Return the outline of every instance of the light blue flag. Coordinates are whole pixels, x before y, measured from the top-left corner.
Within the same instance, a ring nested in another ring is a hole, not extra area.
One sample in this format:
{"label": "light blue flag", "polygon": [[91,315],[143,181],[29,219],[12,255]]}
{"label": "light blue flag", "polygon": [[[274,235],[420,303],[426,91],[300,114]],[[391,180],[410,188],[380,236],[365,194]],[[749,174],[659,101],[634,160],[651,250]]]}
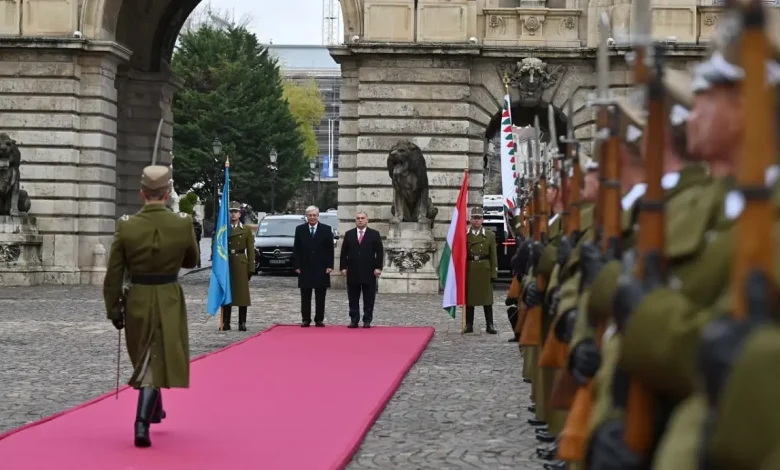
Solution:
{"label": "light blue flag", "polygon": [[224,185],[214,236],[212,259],[212,273],[208,295],[207,310],[209,314],[213,316],[219,311],[221,306],[232,303],[230,272],[228,253],[229,205],[229,166],[226,164]]}

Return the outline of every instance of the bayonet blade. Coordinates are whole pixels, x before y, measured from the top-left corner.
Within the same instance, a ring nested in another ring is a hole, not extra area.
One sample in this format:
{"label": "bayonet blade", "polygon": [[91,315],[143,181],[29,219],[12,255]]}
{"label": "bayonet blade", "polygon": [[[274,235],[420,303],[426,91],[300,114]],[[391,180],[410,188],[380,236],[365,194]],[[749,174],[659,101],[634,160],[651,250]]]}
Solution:
{"label": "bayonet blade", "polygon": [[548,104],[548,129],[550,133],[550,148],[555,157],[559,154],[557,142],[557,131],[555,121],[554,108],[552,104]]}
{"label": "bayonet blade", "polygon": [[160,119],[157,130],[156,135],[153,151],[152,161],[151,164],[152,166],[156,165],[157,157],[160,143],[162,127],[163,127],[164,120]]}
{"label": "bayonet blade", "polygon": [[608,43],[610,31],[610,21],[608,15],[603,11],[600,16],[599,26],[600,38],[597,59],[598,99],[606,101],[609,96],[609,70],[610,66],[609,57]]}

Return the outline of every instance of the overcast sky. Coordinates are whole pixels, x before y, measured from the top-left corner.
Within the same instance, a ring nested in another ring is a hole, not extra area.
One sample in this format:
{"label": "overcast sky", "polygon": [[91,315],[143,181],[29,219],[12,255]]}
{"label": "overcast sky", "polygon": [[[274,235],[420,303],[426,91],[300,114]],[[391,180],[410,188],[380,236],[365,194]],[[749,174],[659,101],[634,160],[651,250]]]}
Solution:
{"label": "overcast sky", "polygon": [[[234,14],[237,23],[244,17],[251,17],[249,27],[257,36],[262,43],[287,44],[309,44],[318,45],[322,44],[323,28],[323,0],[204,0],[197,10],[206,10],[210,4],[213,11]],[[336,38],[341,42],[343,28],[339,1],[335,0],[335,9],[339,19],[339,31]]]}

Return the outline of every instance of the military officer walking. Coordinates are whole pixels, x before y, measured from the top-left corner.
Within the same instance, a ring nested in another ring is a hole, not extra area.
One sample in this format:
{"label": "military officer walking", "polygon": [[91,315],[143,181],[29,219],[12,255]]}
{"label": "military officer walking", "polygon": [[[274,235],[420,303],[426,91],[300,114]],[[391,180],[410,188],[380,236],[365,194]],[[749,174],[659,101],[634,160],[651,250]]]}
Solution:
{"label": "military officer walking", "polygon": [[495,234],[490,230],[486,230],[483,226],[483,208],[476,207],[471,210],[471,224],[467,236],[467,262],[466,285],[466,327],[463,333],[473,333],[473,327],[475,306],[483,306],[486,324],[486,333],[491,334],[497,334],[493,322],[493,293],[492,280],[497,279],[497,252]]}
{"label": "military officer walking", "polygon": [[[193,268],[197,265],[199,253],[191,218],[186,213],[174,213],[168,210],[165,203],[169,196],[169,168],[164,166],[148,166],[142,172],[141,193],[144,203],[143,208],[133,216],[122,216],[117,223],[113,242],[111,246],[103,290],[107,316],[118,330],[125,329],[126,343],[134,371],[128,383],[139,391],[135,423],[135,447],[149,447],[151,443],[149,432],[150,423],[160,423],[165,416],[160,388],[189,388],[189,352],[187,315],[183,291],[177,280],[180,268]],[[123,293],[123,283],[127,276],[130,282],[126,297]]]}
{"label": "military officer walking", "polygon": [[222,331],[231,330],[230,322],[233,306],[237,306],[239,315],[238,327],[240,331],[246,331],[247,308],[251,305],[249,289],[249,281],[254,273],[255,267],[254,239],[252,231],[240,221],[241,209],[239,203],[233,202],[230,207],[230,216],[231,220],[228,237],[228,245],[231,287],[232,303],[222,307]]}

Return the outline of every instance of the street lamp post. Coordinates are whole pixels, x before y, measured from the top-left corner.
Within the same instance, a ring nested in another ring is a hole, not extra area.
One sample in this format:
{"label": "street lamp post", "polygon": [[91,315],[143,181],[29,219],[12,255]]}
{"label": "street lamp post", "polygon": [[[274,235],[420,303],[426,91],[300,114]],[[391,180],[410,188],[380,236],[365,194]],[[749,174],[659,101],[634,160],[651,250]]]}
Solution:
{"label": "street lamp post", "polygon": [[[315,159],[311,159],[309,165],[310,165],[311,173],[311,180],[309,188],[309,195],[313,192],[311,188],[312,188],[314,180],[314,175],[316,174],[317,168],[317,163]],[[315,199],[314,203],[316,204],[318,201]]]}
{"label": "street lamp post", "polygon": [[215,166],[215,170],[213,184],[213,218],[216,228],[217,214],[217,194],[218,188],[219,166],[219,156],[222,150],[222,143],[216,136],[212,143],[212,151],[214,156]]}
{"label": "street lamp post", "polygon": [[276,149],[272,148],[270,152],[269,157],[270,163],[269,168],[272,174],[271,202],[271,213],[273,214],[275,211],[275,184],[278,168],[276,165],[278,159],[278,155]]}

